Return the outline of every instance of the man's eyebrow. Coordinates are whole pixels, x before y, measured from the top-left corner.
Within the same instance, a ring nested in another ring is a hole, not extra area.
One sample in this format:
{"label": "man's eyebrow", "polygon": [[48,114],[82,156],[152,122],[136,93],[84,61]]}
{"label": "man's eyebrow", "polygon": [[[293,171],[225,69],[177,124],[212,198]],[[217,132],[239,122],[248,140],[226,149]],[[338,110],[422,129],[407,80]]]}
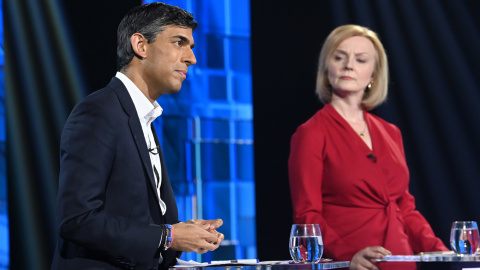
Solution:
{"label": "man's eyebrow", "polygon": [[[182,35],[178,35],[171,37],[173,38],[177,38],[183,41],[184,43],[189,44],[191,43],[190,39],[189,39],[186,37]],[[192,44],[190,46],[192,50],[195,46],[195,44]]]}

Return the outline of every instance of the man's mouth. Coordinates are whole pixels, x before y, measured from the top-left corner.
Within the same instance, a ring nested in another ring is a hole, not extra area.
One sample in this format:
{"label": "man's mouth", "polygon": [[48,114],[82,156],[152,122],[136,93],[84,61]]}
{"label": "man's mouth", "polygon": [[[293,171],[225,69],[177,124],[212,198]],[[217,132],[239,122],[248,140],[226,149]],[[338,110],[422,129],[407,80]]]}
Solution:
{"label": "man's mouth", "polygon": [[183,76],[185,79],[186,77],[187,71],[183,70],[177,70],[177,72]]}

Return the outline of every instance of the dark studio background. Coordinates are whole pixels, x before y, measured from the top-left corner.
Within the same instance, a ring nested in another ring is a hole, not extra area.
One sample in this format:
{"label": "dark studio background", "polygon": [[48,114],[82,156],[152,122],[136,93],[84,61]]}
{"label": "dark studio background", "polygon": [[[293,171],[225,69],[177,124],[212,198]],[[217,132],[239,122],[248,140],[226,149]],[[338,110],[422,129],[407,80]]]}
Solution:
{"label": "dark studio background", "polygon": [[[258,256],[260,260],[289,259],[288,236],[292,221],[287,166],[290,137],[298,126],[314,114],[322,106],[314,94],[318,54],[324,39],[332,29],[341,24],[353,23],[368,26],[379,34],[389,57],[391,81],[388,101],[373,112],[402,129],[411,178],[410,189],[416,199],[417,207],[428,220],[439,237],[447,244],[451,222],[455,220],[480,220],[478,206],[480,147],[480,125],[478,108],[480,104],[480,83],[477,77],[480,70],[480,2],[473,0],[454,1],[440,0],[388,0],[260,1],[251,0],[251,32],[254,111],[257,238]],[[3,0],[6,54],[7,160],[11,255],[11,269],[48,269],[55,245],[55,198],[57,189],[59,136],[69,112],[80,97],[105,85],[116,72],[116,28],[122,16],[141,1],[122,0],[86,1],[58,1],[61,6],[51,1]]]}
{"label": "dark studio background", "polygon": [[326,36],[337,26],[350,23],[364,25],[377,32],[386,50],[389,61],[391,79],[387,101],[373,112],[401,128],[411,177],[410,191],[415,196],[418,210],[425,216],[438,236],[448,245],[451,222],[455,220],[480,220],[478,193],[480,189],[479,171],[480,159],[480,80],[480,57],[478,53],[480,46],[480,1],[423,0],[419,1],[409,0],[332,0],[327,1],[252,1],[252,74],[253,78],[257,217],[257,237],[258,257],[265,260],[289,259],[288,246],[288,237],[292,219],[287,167],[290,137],[298,126],[310,118],[322,106],[314,94],[319,51]]}

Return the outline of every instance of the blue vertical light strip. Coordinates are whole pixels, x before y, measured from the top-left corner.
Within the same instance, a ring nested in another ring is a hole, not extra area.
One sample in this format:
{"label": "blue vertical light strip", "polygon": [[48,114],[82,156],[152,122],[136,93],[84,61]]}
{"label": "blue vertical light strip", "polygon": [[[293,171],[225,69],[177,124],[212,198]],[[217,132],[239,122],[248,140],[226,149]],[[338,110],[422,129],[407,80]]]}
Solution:
{"label": "blue vertical light strip", "polygon": [[[201,255],[183,254],[181,259],[201,261],[232,259],[256,258],[255,207],[255,186],[253,168],[253,121],[250,46],[250,0],[241,1],[221,0],[163,0],[162,2],[181,7],[194,14],[199,26],[193,34],[196,45],[195,52],[198,63],[189,69],[188,76],[179,93],[162,97],[158,101],[164,109],[160,126],[156,120],[163,136],[161,141],[168,168],[170,177],[177,201],[180,219],[201,218],[208,219],[221,218],[225,221],[220,231],[226,236],[223,244],[218,250]],[[144,0],[146,4],[158,1]],[[184,124],[189,128],[182,131]]]}
{"label": "blue vertical light strip", "polygon": [[5,110],[5,98],[4,65],[4,47],[3,5],[2,0],[0,0],[0,73],[0,150],[1,155],[0,158],[0,270],[9,269],[9,239],[7,203],[6,170],[6,133]]}
{"label": "blue vertical light strip", "polygon": [[[231,221],[230,223],[231,239],[232,243],[238,243],[238,212],[237,208],[242,206],[237,204],[237,179],[236,166],[237,162],[236,153],[236,147],[235,143],[229,143],[228,145],[229,151],[230,171],[229,175],[230,179],[229,184],[230,208],[229,212]],[[233,78],[232,59],[228,56],[232,54],[231,49],[231,39],[226,37],[232,36],[230,16],[226,15],[230,13],[230,1],[224,1],[223,13],[225,14],[224,25],[224,33],[226,38],[223,39],[224,61],[224,65],[226,73],[226,99],[230,104],[234,104],[233,93]],[[230,142],[234,142],[237,137],[234,131],[236,122],[233,115],[234,110],[232,110],[228,124],[228,139]],[[235,245],[235,255],[242,249],[240,245]]]}

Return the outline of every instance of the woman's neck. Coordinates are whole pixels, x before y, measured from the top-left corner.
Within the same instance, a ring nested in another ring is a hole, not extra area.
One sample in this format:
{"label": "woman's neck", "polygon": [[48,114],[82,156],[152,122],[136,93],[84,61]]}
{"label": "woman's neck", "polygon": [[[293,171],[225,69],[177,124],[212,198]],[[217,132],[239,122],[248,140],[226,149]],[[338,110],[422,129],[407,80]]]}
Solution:
{"label": "woman's neck", "polygon": [[335,109],[345,120],[354,122],[359,121],[363,121],[363,109],[361,105],[361,98],[360,101],[357,97],[349,96],[345,98],[341,98],[334,95],[330,103]]}

